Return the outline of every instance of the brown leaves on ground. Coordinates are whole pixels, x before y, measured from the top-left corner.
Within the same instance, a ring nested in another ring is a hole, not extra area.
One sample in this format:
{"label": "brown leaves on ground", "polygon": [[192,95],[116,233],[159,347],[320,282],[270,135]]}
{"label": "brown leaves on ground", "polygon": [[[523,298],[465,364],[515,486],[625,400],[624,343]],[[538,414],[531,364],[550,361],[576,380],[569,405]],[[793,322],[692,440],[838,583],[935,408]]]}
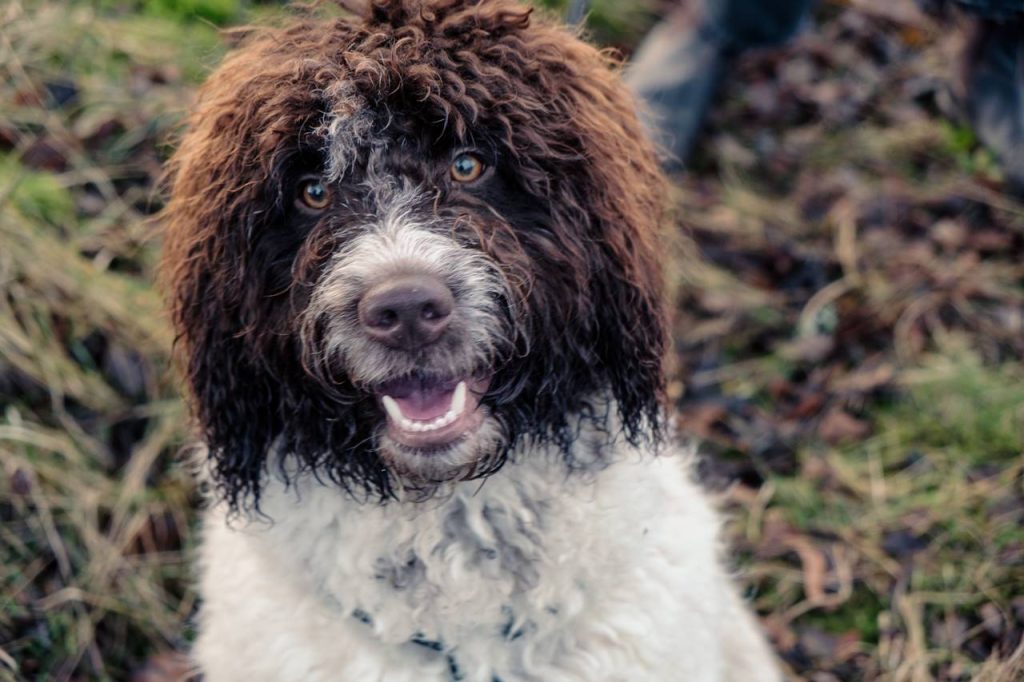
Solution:
{"label": "brown leaves on ground", "polygon": [[[670,389],[683,430],[704,442],[704,474],[721,490],[734,519],[731,537],[745,561],[744,579],[794,680],[1024,680],[1024,458],[1014,455],[1013,424],[1024,421],[1024,410],[1012,401],[1024,351],[1024,207],[1003,194],[997,165],[961,122],[949,87],[958,32],[919,13],[911,0],[834,0],[821,3],[813,27],[783,48],[745,55],[731,71],[688,176],[679,182],[676,212],[686,229],[668,273],[677,296]],[[5,54],[0,92],[0,390],[0,526],[0,584],[9,598],[0,620],[0,669],[42,679],[129,679],[162,682],[188,674],[187,662],[169,650],[187,648],[185,626],[195,604],[185,555],[194,501],[173,456],[185,422],[166,363],[171,340],[151,283],[158,235],[146,218],[160,207],[157,180],[168,140],[203,65],[215,61],[216,39],[203,25],[163,26],[76,3],[43,3],[31,12],[15,2],[0,12]],[[936,410],[919,417],[906,396],[918,383],[922,359],[939,354],[945,374],[962,364],[949,348],[969,347],[968,376],[1015,372],[994,388],[981,382],[973,397],[1011,405],[1001,414],[979,412],[966,446]]]}
{"label": "brown leaves on ground", "polygon": [[132,674],[130,682],[194,682],[201,679],[192,662],[183,654],[176,652],[165,652],[152,654],[146,661],[144,665]]}
{"label": "brown leaves on ground", "polygon": [[[951,86],[959,31],[919,12],[912,2],[857,2],[822,3],[813,26],[786,46],[743,56],[733,68],[678,197],[678,215],[688,235],[670,279],[676,291],[674,382],[681,430],[703,441],[703,472],[740,513],[733,530],[740,549],[757,559],[747,571],[773,640],[796,678],[810,680],[922,680],[1007,679],[1024,626],[1017,595],[1024,593],[1024,455],[985,462],[985,450],[960,455],[955,442],[927,438],[935,415],[906,406],[923,358],[968,346],[983,369],[1017,365],[1024,353],[1024,206],[1003,193],[993,155],[978,145],[957,109]],[[1011,402],[995,424],[1024,423]],[[997,448],[982,440],[961,447]]]}

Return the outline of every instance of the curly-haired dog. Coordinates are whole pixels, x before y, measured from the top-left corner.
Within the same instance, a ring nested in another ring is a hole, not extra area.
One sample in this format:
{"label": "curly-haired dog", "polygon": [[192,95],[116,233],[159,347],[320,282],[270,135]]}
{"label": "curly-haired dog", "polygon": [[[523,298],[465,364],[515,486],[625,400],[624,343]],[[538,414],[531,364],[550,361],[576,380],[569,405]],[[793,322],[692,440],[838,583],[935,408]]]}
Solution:
{"label": "curly-haired dog", "polygon": [[664,328],[656,242],[664,186],[630,100],[606,56],[507,0],[374,0],[359,20],[302,20],[286,28],[251,32],[204,86],[171,169],[164,270],[213,493],[201,550],[202,605],[195,656],[208,680],[401,682],[775,680],[777,667],[720,561],[719,519],[691,478],[685,455],[673,456],[662,411]]}

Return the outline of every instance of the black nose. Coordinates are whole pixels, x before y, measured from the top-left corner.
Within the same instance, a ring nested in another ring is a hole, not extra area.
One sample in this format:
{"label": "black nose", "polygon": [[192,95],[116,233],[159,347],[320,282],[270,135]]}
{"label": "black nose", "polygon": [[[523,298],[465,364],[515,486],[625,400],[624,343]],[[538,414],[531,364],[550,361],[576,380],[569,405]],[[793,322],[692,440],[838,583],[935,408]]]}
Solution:
{"label": "black nose", "polygon": [[370,337],[390,347],[412,350],[431,344],[439,339],[448,326],[454,306],[454,299],[448,287],[436,277],[418,274],[398,277],[373,287],[364,295],[358,306],[359,321]]}

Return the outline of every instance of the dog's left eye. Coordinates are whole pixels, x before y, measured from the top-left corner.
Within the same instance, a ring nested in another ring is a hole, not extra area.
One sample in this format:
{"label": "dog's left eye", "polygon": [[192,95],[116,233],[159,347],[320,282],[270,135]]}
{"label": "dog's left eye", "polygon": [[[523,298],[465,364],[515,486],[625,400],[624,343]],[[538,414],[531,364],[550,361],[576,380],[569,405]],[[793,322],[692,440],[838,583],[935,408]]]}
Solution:
{"label": "dog's left eye", "polygon": [[486,168],[485,164],[476,156],[470,153],[462,153],[455,158],[450,167],[450,177],[457,182],[464,183],[472,182],[480,177]]}
{"label": "dog's left eye", "polygon": [[321,178],[315,177],[303,179],[299,184],[297,195],[298,200],[304,208],[314,211],[321,211],[327,207],[330,203],[331,195],[330,189],[324,184]]}

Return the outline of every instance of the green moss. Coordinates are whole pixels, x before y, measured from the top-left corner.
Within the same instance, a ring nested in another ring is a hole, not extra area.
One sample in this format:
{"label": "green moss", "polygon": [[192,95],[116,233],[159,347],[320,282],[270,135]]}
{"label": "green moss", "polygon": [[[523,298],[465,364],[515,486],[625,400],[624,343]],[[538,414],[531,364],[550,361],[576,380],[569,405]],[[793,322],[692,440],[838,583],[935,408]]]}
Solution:
{"label": "green moss", "polygon": [[25,218],[59,226],[68,224],[73,220],[74,208],[72,196],[68,189],[51,173],[34,171],[23,166],[15,159],[7,155],[0,155],[0,198],[13,207]]}
{"label": "green moss", "polygon": [[965,164],[969,162],[970,157],[978,142],[973,130],[966,125],[945,121],[941,123],[944,151]]}
{"label": "green moss", "polygon": [[144,0],[144,6],[147,11],[158,16],[167,16],[182,19],[203,19],[216,24],[225,24],[238,17],[240,13],[240,5],[238,0]]}
{"label": "green moss", "polygon": [[910,400],[899,405],[886,419],[886,426],[901,431],[904,440],[919,445],[955,452],[968,462],[983,462],[1014,457],[1020,454],[1024,436],[1024,374],[1019,365],[985,366],[976,355],[966,351],[958,351],[953,356],[932,358],[929,374],[910,386]]}
{"label": "green moss", "polygon": [[[591,0],[588,4],[588,9],[585,28],[595,41],[604,45],[622,46],[635,45],[655,22],[659,8],[654,0],[637,0],[626,2],[619,0]],[[541,0],[537,3],[555,17],[565,18],[572,0]]]}
{"label": "green moss", "polygon": [[[138,79],[140,67],[179,70],[188,82],[199,83],[219,59],[225,47],[211,19],[184,21],[167,17],[154,10],[146,10],[141,7],[118,12],[101,7],[98,13],[77,5],[73,5],[63,12],[56,12],[50,6],[38,22],[19,27],[23,34],[17,37],[25,43],[23,50],[31,50],[24,57],[34,69],[57,74],[62,78],[69,78],[82,88],[85,103],[94,92],[100,102],[128,95],[127,86]],[[233,2],[237,0],[202,0],[209,2]],[[133,95],[136,101],[140,94],[137,90]],[[157,0],[161,2],[175,2],[179,0]]]}
{"label": "green moss", "polygon": [[889,607],[878,595],[869,590],[859,589],[854,592],[849,600],[833,610],[825,610],[810,612],[803,620],[804,624],[818,628],[832,634],[841,635],[852,631],[857,633],[861,641],[876,643],[879,637],[879,615]]}
{"label": "green moss", "polygon": [[778,477],[772,480],[775,487],[774,502],[779,505],[788,521],[798,528],[811,529],[826,529],[850,525],[853,516],[850,504],[848,500],[832,491],[823,490],[820,482],[806,478]]}

